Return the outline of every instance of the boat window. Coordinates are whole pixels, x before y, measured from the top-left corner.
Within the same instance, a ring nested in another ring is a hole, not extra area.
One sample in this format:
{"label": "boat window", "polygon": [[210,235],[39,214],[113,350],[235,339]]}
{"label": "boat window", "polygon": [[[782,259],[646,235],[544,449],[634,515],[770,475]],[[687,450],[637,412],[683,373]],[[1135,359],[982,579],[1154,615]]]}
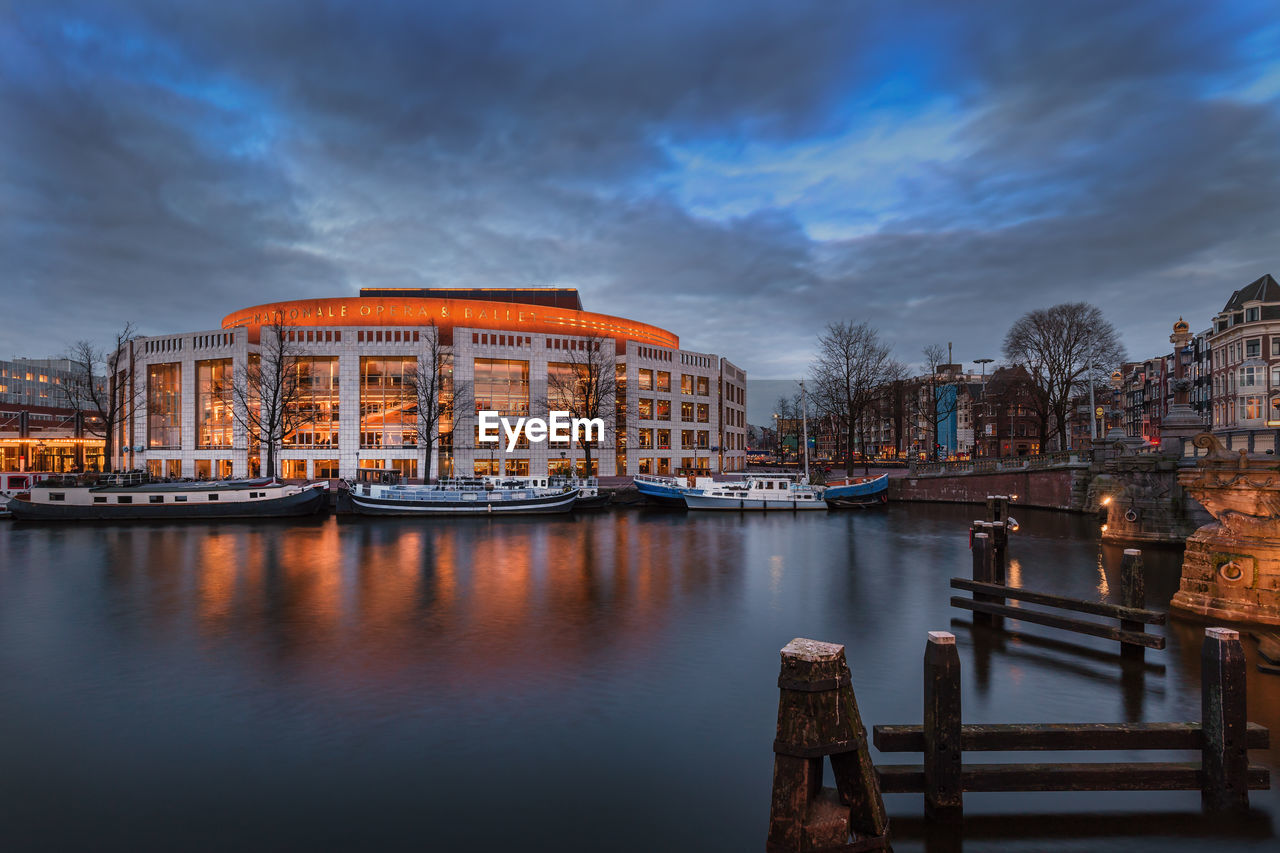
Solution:
{"label": "boat window", "polygon": [[207,495],[208,501],[217,501],[220,497],[217,493],[212,493]]}
{"label": "boat window", "polygon": [[49,495],[49,501],[65,501],[65,493],[55,493],[51,492]]}
{"label": "boat window", "polygon": [[173,499],[177,502],[187,502],[187,496],[183,495],[178,495]]}
{"label": "boat window", "polygon": [[132,504],[132,496],[117,496],[117,504]]}
{"label": "boat window", "polygon": [[94,496],[93,501],[95,503],[106,503],[107,500],[105,496]]}
{"label": "boat window", "polygon": [[163,495],[151,495],[149,498],[149,503],[156,504],[163,503],[164,499]]}

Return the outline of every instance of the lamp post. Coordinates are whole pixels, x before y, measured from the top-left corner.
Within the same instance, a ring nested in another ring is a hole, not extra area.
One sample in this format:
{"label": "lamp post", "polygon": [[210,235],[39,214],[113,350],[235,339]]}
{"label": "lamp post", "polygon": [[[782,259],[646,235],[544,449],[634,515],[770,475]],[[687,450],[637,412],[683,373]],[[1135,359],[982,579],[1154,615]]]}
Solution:
{"label": "lamp post", "polygon": [[[980,403],[978,411],[985,416],[985,365],[994,361],[992,358],[979,358],[974,360],[981,367],[981,384]],[[979,425],[977,419],[975,419],[974,431],[975,435],[974,445],[975,451],[974,455],[977,456],[979,429]]]}
{"label": "lamp post", "polygon": [[774,460],[780,463],[782,462],[782,440],[781,423],[778,419],[778,412],[773,412],[773,454]]}

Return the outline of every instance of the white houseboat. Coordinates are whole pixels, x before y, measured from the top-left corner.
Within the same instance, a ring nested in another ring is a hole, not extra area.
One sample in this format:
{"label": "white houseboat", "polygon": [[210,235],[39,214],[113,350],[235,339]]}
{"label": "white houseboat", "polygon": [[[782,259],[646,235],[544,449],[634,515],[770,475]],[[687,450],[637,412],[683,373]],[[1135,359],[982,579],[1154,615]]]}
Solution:
{"label": "white houseboat", "polygon": [[823,499],[821,488],[797,482],[791,477],[783,475],[751,475],[739,482],[716,483],[707,487],[684,489],[681,494],[690,510],[725,510],[748,511],[784,510],[827,510],[827,505]]}

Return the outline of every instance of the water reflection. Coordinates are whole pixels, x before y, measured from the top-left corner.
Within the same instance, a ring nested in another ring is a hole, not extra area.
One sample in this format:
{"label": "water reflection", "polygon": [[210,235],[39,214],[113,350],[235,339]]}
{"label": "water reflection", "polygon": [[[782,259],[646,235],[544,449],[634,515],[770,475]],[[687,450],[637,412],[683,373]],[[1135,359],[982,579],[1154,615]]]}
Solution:
{"label": "water reflection", "polygon": [[[341,522],[54,528],[0,525],[0,726],[1,800],[8,809],[0,834],[8,849],[84,849],[104,846],[88,827],[112,826],[111,845],[137,850],[201,846],[212,849],[507,849],[510,839],[477,839],[475,828],[492,825],[494,785],[520,794],[503,801],[503,824],[520,827],[522,847],[565,850],[759,849],[767,816],[779,648],[796,635],[844,642],[867,724],[920,722],[924,632],[952,627],[962,655],[965,719],[972,722],[1191,720],[1199,718],[1199,627],[1174,620],[1165,630],[1170,647],[1137,663],[1121,660],[1116,644],[1007,620],[1005,633],[974,624],[950,605],[948,578],[971,571],[966,533],[974,508],[923,505],[870,513],[739,516],[636,511],[570,519]],[[1100,545],[1088,518],[1024,510],[1010,548],[1009,583],[1073,597],[1116,597],[1123,548]],[[1070,837],[1072,827],[1090,828],[1089,849],[1133,850],[1133,836],[1162,835],[1161,826],[1113,817],[1147,807],[1180,813],[1197,808],[1198,794],[974,796],[963,832],[979,848],[1026,849],[983,822],[983,815],[1063,811],[1038,838]],[[1148,602],[1160,608],[1177,588],[1178,554],[1147,549],[1144,558]],[[906,832],[920,812],[919,797],[895,796],[888,804],[905,836],[895,849],[944,849],[962,838]],[[1280,680],[1250,673],[1250,718],[1280,731]],[[1280,811],[1275,792],[1254,792],[1254,802],[1269,816]],[[1271,836],[1268,824],[1226,841],[1225,847]],[[1195,842],[1160,838],[1166,849],[1200,849]]]}

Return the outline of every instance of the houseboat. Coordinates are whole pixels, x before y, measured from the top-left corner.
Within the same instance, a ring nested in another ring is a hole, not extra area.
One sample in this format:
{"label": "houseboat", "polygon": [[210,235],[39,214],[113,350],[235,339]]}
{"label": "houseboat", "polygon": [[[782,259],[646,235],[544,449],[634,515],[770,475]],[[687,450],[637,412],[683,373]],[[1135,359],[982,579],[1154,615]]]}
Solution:
{"label": "houseboat", "polygon": [[348,481],[338,494],[338,512],[384,516],[418,516],[515,515],[562,513],[572,510],[580,492],[576,488],[552,485],[548,477],[515,478],[497,477],[445,480],[435,484],[404,484],[399,472],[391,469],[359,469],[355,481]]}
{"label": "houseboat", "polygon": [[153,483],[142,473],[105,475],[92,485],[82,485],[73,480],[51,479],[33,484],[29,491],[12,499],[8,507],[16,521],[87,521],[164,520],[296,517],[319,513],[329,505],[327,491],[322,484],[315,486],[288,485],[265,479],[206,482]]}
{"label": "houseboat", "polygon": [[634,484],[639,492],[649,503],[683,508],[687,506],[682,493],[689,488],[710,488],[716,483],[712,477],[673,477],[642,474],[633,476]]}
{"label": "houseboat", "polygon": [[691,488],[683,490],[682,497],[690,510],[782,511],[827,510],[827,505],[823,500],[821,488],[798,482],[793,477],[782,475],[751,475],[738,482],[715,483],[703,488]]}
{"label": "houseboat", "polygon": [[877,476],[854,477],[827,482],[822,496],[830,508],[863,508],[885,505],[888,500],[888,473]]}

